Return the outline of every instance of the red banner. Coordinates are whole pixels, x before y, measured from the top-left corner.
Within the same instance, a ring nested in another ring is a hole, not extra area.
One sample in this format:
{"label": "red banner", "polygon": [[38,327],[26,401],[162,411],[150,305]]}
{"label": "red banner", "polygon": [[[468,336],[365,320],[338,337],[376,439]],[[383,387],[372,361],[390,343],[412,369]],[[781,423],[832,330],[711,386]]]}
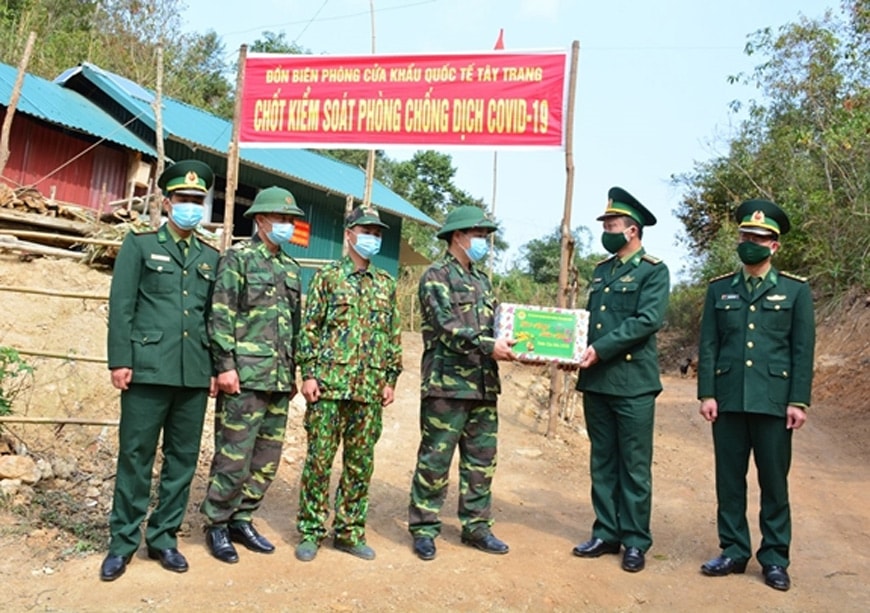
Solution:
{"label": "red banner", "polygon": [[293,55],[251,53],[246,57],[239,144],[247,147],[370,148],[393,146],[476,146],[488,148],[557,147],[563,146],[564,98],[566,54],[562,52],[507,53],[503,51],[471,54],[335,56]]}

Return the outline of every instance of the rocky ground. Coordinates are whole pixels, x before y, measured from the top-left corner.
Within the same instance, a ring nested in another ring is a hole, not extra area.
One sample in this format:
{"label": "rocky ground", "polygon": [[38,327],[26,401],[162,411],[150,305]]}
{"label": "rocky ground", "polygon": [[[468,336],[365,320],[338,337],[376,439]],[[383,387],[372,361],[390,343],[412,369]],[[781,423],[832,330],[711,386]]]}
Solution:
{"label": "rocky ground", "polygon": [[[280,472],[255,523],[279,548],[272,556],[241,551],[238,565],[221,564],[206,553],[197,507],[204,493],[210,448],[209,421],[184,533],[178,544],[192,566],[186,575],[170,574],[140,551],[122,578],[111,584],[99,582],[116,449],[113,425],[5,425],[0,461],[23,466],[17,479],[0,480],[5,495],[0,510],[0,572],[4,579],[4,610],[86,611],[149,610],[473,611],[588,610],[641,611],[861,611],[870,599],[870,542],[867,433],[870,348],[870,310],[858,299],[821,323],[815,402],[807,425],[796,434],[791,483],[794,524],[792,590],[783,594],[766,587],[753,560],[744,575],[710,579],[699,574],[698,566],[717,551],[710,428],[697,413],[693,378],[680,376],[676,363],[664,376],[665,390],[658,402],[655,440],[653,538],[646,571],[634,575],[621,571],[617,555],[589,561],[571,556],[571,547],[588,536],[593,517],[589,502],[588,445],[579,404],[573,420],[560,422],[556,437],[545,438],[546,379],[539,368],[509,364],[503,371],[504,392],[500,404],[500,458],[495,480],[495,533],[512,547],[508,556],[490,556],[459,544],[454,466],[437,558],[424,564],[411,553],[406,521],[408,490],[416,450],[419,335],[405,335],[405,372],[400,379],[397,402],[387,409],[371,492],[368,540],[379,556],[369,563],[324,546],[315,561],[304,565],[293,558],[294,522],[304,444],[301,404],[291,414]],[[95,301],[0,292],[0,345],[84,356],[104,356],[105,304]],[[103,365],[74,359],[35,358],[34,384],[15,402],[17,416],[79,416],[110,421],[117,418],[117,399]],[[40,259],[27,263],[0,255],[0,285],[62,288],[72,292],[107,293],[109,276],[78,264]],[[750,518],[756,540],[757,488],[750,477]]]}

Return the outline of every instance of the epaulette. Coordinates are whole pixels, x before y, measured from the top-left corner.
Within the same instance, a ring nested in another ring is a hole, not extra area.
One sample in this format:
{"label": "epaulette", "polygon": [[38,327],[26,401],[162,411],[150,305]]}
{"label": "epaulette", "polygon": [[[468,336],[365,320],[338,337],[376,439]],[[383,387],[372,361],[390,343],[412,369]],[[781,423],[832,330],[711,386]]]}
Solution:
{"label": "epaulette", "polygon": [[779,274],[785,277],[804,283],[808,281],[807,277],[800,276],[786,271],[779,271]]}
{"label": "epaulette", "polygon": [[595,263],[595,267],[603,264],[611,260],[616,256],[612,255],[611,255]]}
{"label": "epaulette", "polygon": [[200,244],[213,250],[219,253],[220,251],[219,249],[210,243],[204,240],[199,240]]}
{"label": "epaulette", "polygon": [[711,283],[734,276],[737,272],[729,272],[710,279],[708,283]]}
{"label": "epaulette", "polygon": [[646,253],[640,258],[654,265],[657,265],[663,262],[661,259]]}
{"label": "epaulette", "polygon": [[130,230],[131,233],[138,236],[141,235],[156,234],[158,230],[150,227],[137,227],[133,226]]}

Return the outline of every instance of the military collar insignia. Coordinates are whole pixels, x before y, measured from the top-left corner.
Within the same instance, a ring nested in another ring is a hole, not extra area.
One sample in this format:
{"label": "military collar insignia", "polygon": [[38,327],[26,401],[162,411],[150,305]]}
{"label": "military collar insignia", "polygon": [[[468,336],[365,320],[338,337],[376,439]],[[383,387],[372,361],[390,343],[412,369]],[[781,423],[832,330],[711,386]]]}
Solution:
{"label": "military collar insignia", "polygon": [[770,301],[782,301],[787,299],[787,297],[788,296],[776,294],[778,295],[770,295],[766,296],[766,299]]}

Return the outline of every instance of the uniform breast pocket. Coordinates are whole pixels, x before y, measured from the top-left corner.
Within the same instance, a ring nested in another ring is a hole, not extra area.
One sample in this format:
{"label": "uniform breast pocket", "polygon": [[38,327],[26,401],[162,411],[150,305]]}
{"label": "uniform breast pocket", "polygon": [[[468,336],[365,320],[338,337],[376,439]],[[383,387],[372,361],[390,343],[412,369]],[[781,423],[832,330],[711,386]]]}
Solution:
{"label": "uniform breast pocket", "polygon": [[612,295],[611,302],[613,310],[628,312],[634,312],[637,308],[639,284],[635,282],[616,282],[609,288]]}
{"label": "uniform breast pocket", "polygon": [[743,302],[738,299],[736,300],[721,300],[716,302],[715,307],[717,327],[721,331],[734,332],[739,331],[743,332],[745,315]]}
{"label": "uniform breast pocket", "polygon": [[350,323],[354,313],[353,302],[354,298],[350,293],[340,292],[335,292],[329,299],[327,319],[331,327],[347,327]]}
{"label": "uniform breast pocket", "polygon": [[275,297],[276,287],[272,275],[261,273],[253,272],[245,275],[244,309],[248,310],[260,306],[267,306],[273,303]]}
{"label": "uniform breast pocket", "polygon": [[210,291],[213,286],[215,279],[215,274],[213,270],[209,269],[204,269],[199,266],[196,270],[198,283],[196,289],[197,295],[204,298],[208,296]]}
{"label": "uniform breast pocket", "polygon": [[762,312],[761,323],[764,328],[780,332],[787,331],[791,328],[792,316],[792,303],[789,301],[779,301],[763,300],[761,304],[762,308]]}
{"label": "uniform breast pocket", "polygon": [[287,278],[285,281],[285,291],[290,310],[293,311],[297,308],[300,302],[300,293],[301,293],[299,281],[295,278]]}
{"label": "uniform breast pocket", "polygon": [[179,276],[177,267],[174,263],[152,260],[146,260],[143,271],[142,285],[146,293],[153,294],[162,294],[171,293],[177,286]]}

